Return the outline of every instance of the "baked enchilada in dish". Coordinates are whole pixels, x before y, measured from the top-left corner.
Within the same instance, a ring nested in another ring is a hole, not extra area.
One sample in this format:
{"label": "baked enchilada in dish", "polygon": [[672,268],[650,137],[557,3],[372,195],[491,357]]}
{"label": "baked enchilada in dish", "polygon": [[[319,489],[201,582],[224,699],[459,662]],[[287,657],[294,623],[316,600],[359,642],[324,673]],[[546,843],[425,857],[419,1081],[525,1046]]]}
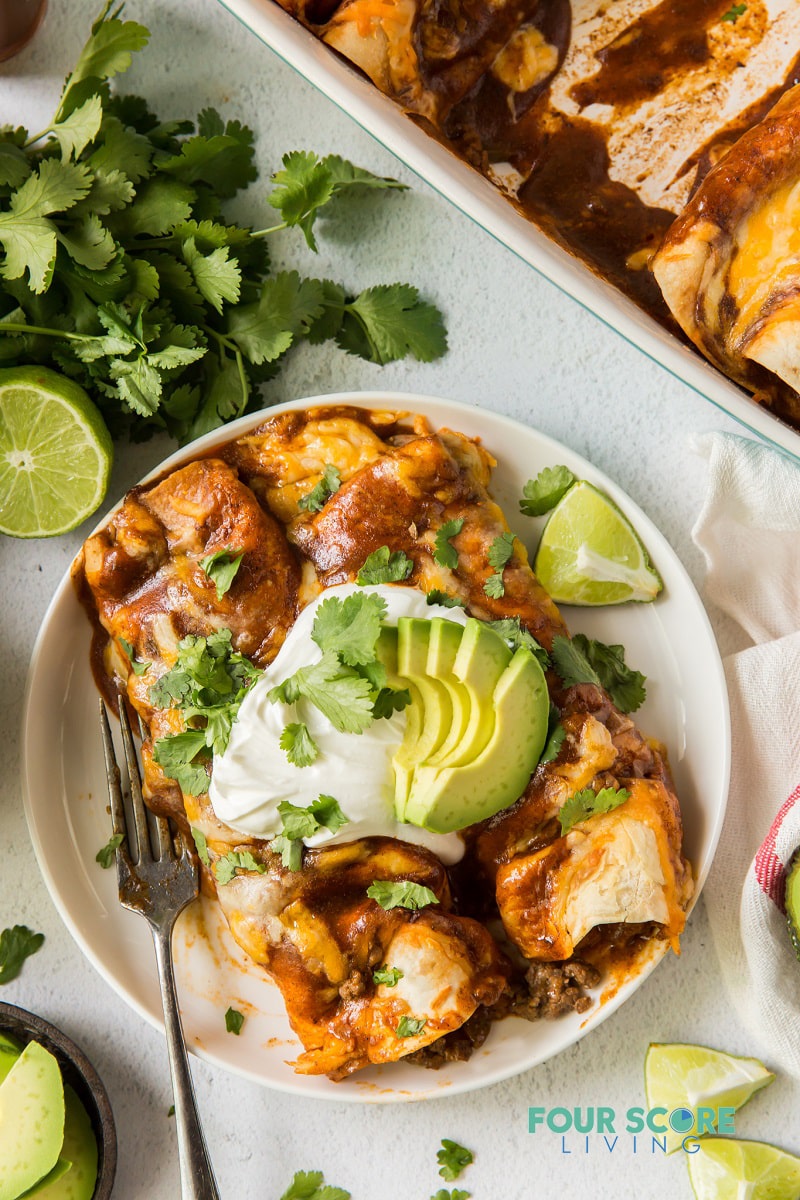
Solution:
{"label": "baked enchilada in dish", "polygon": [[[704,282],[694,287],[684,271],[680,297],[651,262],[666,236],[669,247],[690,221],[702,240],[695,194],[712,168],[730,151],[730,171],[715,177],[715,203],[754,217],[773,192],[771,170],[756,166],[751,147],[762,144],[764,164],[773,157],[776,119],[787,132],[791,124],[786,107],[768,111],[800,78],[800,10],[794,0],[614,0],[405,0],[277,0],[315,36],[368,77],[416,123],[492,181],[522,214],[623,292],[682,341],[687,337],[711,362],[781,418],[800,428],[799,380],[784,368],[792,353],[792,331],[771,311],[764,336],[746,352],[721,350],[718,336],[697,336],[696,322],[685,315],[691,302],[706,308]],[[739,270],[758,287],[770,288],[770,265],[757,254],[743,255]],[[747,190],[736,185],[736,165],[750,154]],[[723,323],[738,303],[728,291]],[[786,161],[784,181],[799,179]],[[746,131],[758,129],[755,144]]]}
{"label": "baked enchilada in dish", "polygon": [[404,1059],[430,1066],[467,1057],[486,1037],[492,1021],[513,1014],[534,1019],[589,1009],[596,984],[631,973],[656,942],[677,949],[694,883],[683,853],[679,805],[663,747],[644,737],[599,684],[569,681],[560,665],[576,646],[490,492],[493,458],[481,443],[449,429],[433,430],[423,417],[360,408],[330,407],[284,412],[218,450],[135,489],[84,547],[74,575],[94,627],[95,678],[111,700],[116,680],[141,719],[147,804],[190,832],[234,939],[276,981],[303,1049],[294,1069],[340,1079],[365,1066]]}

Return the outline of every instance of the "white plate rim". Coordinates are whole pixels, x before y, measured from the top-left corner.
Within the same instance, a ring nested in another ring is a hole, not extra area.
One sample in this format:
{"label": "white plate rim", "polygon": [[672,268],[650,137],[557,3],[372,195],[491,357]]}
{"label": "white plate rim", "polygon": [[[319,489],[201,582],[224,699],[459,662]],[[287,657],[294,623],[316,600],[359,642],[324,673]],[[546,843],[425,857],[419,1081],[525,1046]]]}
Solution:
{"label": "white plate rim", "polygon": [[[617,484],[577,453],[552,438],[508,416],[467,403],[424,394],[372,390],[357,392],[336,392],[301,398],[250,414],[172,453],[139,481],[146,484],[179,464],[229,441],[271,417],[289,411],[320,406],[350,405],[430,416],[434,411],[433,425],[446,425],[450,416],[457,430],[464,424],[502,430],[523,440],[531,438],[550,454],[553,462],[567,460],[571,468],[579,466],[582,476],[602,487],[634,524],[658,565],[669,562],[671,572],[681,579],[698,628],[703,633],[713,677],[711,681],[722,741],[717,750],[717,798],[705,815],[712,817],[701,861],[696,865],[694,907],[708,875],[720,836],[726,808],[731,760],[730,716],[724,671],[708,617],[686,569],[656,526]],[[45,612],[32,654],[23,704],[21,772],[24,810],[37,861],[47,887],[61,917],[84,955],[116,993],[154,1028],[164,1031],[160,1009],[147,1005],[120,982],[112,967],[101,958],[70,904],[45,852],[41,832],[41,802],[36,802],[37,772],[42,759],[37,759],[38,713],[41,684],[46,685],[48,669],[43,657],[50,627],[64,602],[77,604],[69,567]],[[366,1102],[412,1101],[448,1096],[488,1086],[533,1067],[572,1045],[613,1013],[645,981],[663,955],[658,953],[630,980],[582,1022],[579,1030],[545,1054],[483,1073],[481,1080],[452,1080],[415,1093],[383,1086],[383,1074],[380,1086],[353,1089],[341,1084],[318,1087],[321,1077],[296,1076],[286,1067],[287,1078],[265,1078],[263,1072],[235,1064],[197,1044],[189,1048],[206,1061],[276,1090],[341,1101]],[[94,527],[100,529],[123,501],[123,497]],[[416,1069],[420,1076],[437,1074]],[[514,527],[514,515],[505,513]],[[378,1068],[379,1074],[393,1068]],[[557,1029],[560,1023],[546,1023]]]}

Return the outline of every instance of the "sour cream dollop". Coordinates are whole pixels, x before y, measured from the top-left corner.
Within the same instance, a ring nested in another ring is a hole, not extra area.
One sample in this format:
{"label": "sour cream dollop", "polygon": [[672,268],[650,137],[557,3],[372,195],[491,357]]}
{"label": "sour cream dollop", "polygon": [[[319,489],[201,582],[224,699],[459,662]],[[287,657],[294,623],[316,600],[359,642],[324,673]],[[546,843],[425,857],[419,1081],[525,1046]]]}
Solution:
{"label": "sour cream dollop", "polygon": [[[316,707],[303,698],[293,705],[270,701],[267,694],[299,668],[317,662],[323,654],[310,637],[318,607],[326,599],[370,592],[380,595],[388,607],[384,624],[395,625],[401,616],[429,619],[439,616],[463,625],[467,617],[462,609],[427,604],[425,595],[415,588],[396,585],[368,587],[348,584],[327,589],[301,612],[274,661],[252,687],[242,703],[225,753],[215,758],[209,794],[217,819],[246,834],[263,838],[275,837],[283,827],[277,806],[284,800],[305,808],[323,794],[334,796],[348,821],[335,835],[325,828],[303,841],[308,847],[342,843],[369,836],[389,836],[430,848],[446,865],[460,860],[465,847],[458,833],[438,834],[396,820],[393,802],[394,777],[391,760],[403,739],[406,721],[405,710],[374,722],[361,734],[340,733]],[[320,752],[311,766],[297,767],[290,763],[278,742],[287,723],[305,722]]]}

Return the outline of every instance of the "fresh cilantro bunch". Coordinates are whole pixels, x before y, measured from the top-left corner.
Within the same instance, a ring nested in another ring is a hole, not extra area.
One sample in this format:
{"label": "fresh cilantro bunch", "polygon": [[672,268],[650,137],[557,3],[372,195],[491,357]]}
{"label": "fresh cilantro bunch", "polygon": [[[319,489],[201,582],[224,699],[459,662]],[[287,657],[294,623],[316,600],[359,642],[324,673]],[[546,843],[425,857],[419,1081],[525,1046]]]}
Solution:
{"label": "fresh cilantro bunch", "polygon": [[554,667],[566,686],[587,682],[603,687],[620,710],[627,713],[637,710],[643,703],[646,697],[646,677],[641,673],[627,666],[624,656],[624,648],[620,645],[609,645],[577,633],[572,639],[558,635],[554,638],[551,653]]}
{"label": "fresh cilantro bunch", "polygon": [[207,637],[189,635],[180,642],[176,664],[150,688],[150,701],[158,708],[178,707],[187,725],[184,732],[160,738],[154,745],[153,757],[169,777],[175,779],[187,794],[200,795],[208,790],[208,777],[204,764],[211,753],[222,754],[227,746],[233,723],[246,693],[261,672],[241,654],[232,648],[232,635],[230,629],[222,629]]}
{"label": "fresh cilantro bunch", "polygon": [[192,120],[162,121],[141,97],[112,94],[108,81],[129,68],[132,54],[146,46],[150,32],[107,2],[94,25],[48,128],[32,135],[22,127],[3,126],[0,135],[0,365],[48,365],[79,381],[95,399],[113,433],[141,438],[161,429],[186,442],[258,406],[256,388],[277,373],[287,352],[304,339],[316,344],[331,339],[348,352],[382,364],[409,354],[429,362],[447,349],[440,312],[406,284],[379,285],[352,296],[336,282],[302,277],[294,269],[270,275],[266,237],[295,224],[315,250],[314,225],[322,210],[345,192],[402,187],[396,181],[377,177],[339,158],[298,151],[285,155],[269,201],[282,220],[255,231],[226,219],[223,205],[256,179],[252,130],[236,120],[225,121],[209,107]]}

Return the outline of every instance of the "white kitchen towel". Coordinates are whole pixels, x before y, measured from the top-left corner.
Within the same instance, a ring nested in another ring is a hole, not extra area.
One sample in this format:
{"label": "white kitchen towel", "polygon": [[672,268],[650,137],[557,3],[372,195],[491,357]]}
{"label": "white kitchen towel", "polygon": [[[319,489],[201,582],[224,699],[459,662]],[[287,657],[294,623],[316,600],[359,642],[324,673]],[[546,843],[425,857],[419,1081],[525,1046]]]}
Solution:
{"label": "white kitchen towel", "polygon": [[800,846],[800,467],[781,454],[748,439],[717,433],[694,438],[693,448],[709,460],[708,494],[692,534],[707,560],[706,596],[738,623],[753,645],[724,659],[731,706],[732,736],[732,774],[728,809],[720,844],[704,894],[724,979],[739,1012],[769,1064],[800,1078],[800,966],[789,939],[784,908],[785,872],[794,850]]}

